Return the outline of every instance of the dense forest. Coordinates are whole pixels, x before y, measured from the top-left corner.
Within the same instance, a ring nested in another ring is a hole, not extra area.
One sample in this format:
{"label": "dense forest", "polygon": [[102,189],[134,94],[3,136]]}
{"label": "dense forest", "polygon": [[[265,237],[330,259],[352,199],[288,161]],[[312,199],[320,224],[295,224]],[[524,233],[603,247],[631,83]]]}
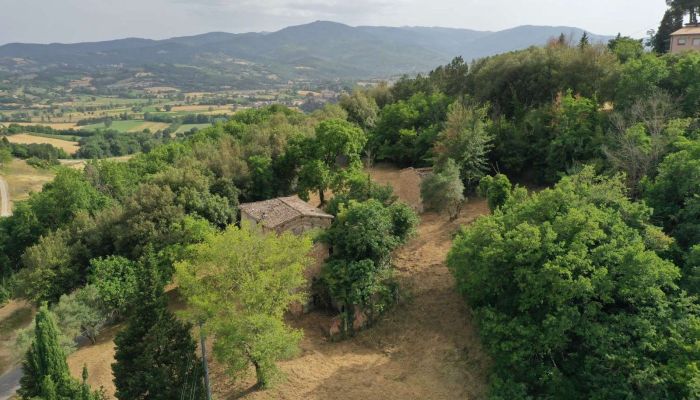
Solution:
{"label": "dense forest", "polygon": [[[425,207],[455,216],[467,196],[486,196],[492,213],[463,228],[455,238],[447,263],[476,319],[484,345],[493,360],[489,390],[492,399],[660,399],[700,398],[700,156],[700,53],[660,54],[646,51],[640,40],[619,36],[603,46],[590,43],[586,37],[573,44],[562,35],[547,45],[485,58],[468,65],[460,57],[428,74],[352,91],[335,104],[308,114],[280,106],[246,110],[175,142],[136,144],[140,153],[126,162],[92,160],[83,171],[64,169],[40,192],[15,205],[14,215],[0,220],[0,298],[20,297],[42,306],[33,328],[22,336],[27,353],[22,398],[100,398],[85,384],[66,376],[65,357],[79,335],[93,340],[103,327],[125,320],[126,328],[117,335],[114,375],[118,398],[176,398],[185,392],[204,399],[203,375],[190,329],[201,322],[215,338],[214,355],[236,377],[252,366],[262,388],[280,379],[276,361],[297,354],[302,333],[286,325],[284,315],[292,303],[305,300],[303,275],[312,241],[327,243],[333,250],[312,293],[330,310],[344,318],[343,335],[354,335],[353,318],[361,310],[373,322],[392,309],[401,290],[393,272],[392,251],[408,241],[416,229],[419,217],[387,188],[370,181],[362,166],[379,160],[400,166],[433,167],[433,173],[422,182]],[[326,211],[336,217],[328,230],[313,237],[266,234],[238,221],[238,204],[295,193],[306,199],[316,193]],[[184,322],[167,309],[162,287],[175,281],[189,306]],[[99,157],[125,145],[106,133],[85,139],[82,150]]]}

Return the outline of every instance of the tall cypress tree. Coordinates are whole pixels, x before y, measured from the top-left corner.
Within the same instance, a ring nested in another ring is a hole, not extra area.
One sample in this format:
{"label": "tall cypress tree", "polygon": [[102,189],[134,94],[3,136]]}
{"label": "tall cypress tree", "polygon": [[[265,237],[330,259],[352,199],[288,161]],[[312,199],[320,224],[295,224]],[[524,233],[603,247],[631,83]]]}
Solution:
{"label": "tall cypress tree", "polygon": [[46,392],[52,392],[56,395],[69,389],[72,385],[71,379],[65,355],[58,341],[58,329],[54,319],[47,306],[42,305],[35,319],[35,336],[27,352],[22,366],[23,372],[18,393],[24,398],[31,398],[37,396],[44,396]]}
{"label": "tall cypress tree", "polygon": [[52,314],[46,305],[40,307],[35,320],[35,336],[25,356],[22,366],[23,372],[18,393],[23,399],[28,399],[38,397],[45,400],[72,400],[77,399],[92,400],[100,398],[99,394],[91,392],[89,387],[83,388],[70,374],[66,360],[66,356],[59,343],[57,326]]}
{"label": "tall cypress tree", "polygon": [[652,39],[652,46],[657,53],[667,53],[670,49],[671,34],[683,27],[683,11],[676,8],[671,8],[666,11],[658,29]]}
{"label": "tall cypress tree", "polygon": [[183,398],[192,399],[205,399],[202,370],[200,361],[196,354],[196,344],[190,334],[190,326],[180,322],[167,310],[162,285],[156,271],[156,265],[151,258],[143,264],[142,279],[139,283],[139,289],[128,322],[127,328],[120,332],[115,339],[116,349],[115,358],[116,362],[112,365],[117,398],[121,400],[143,399],[162,400]]}

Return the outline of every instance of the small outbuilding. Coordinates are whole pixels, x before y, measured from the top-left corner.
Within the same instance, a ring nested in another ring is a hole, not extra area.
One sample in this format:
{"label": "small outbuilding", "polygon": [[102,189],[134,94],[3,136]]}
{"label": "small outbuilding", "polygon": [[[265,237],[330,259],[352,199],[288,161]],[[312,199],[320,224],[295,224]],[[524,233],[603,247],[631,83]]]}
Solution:
{"label": "small outbuilding", "polygon": [[288,231],[296,234],[300,234],[313,229],[325,229],[330,227],[333,219],[332,215],[326,213],[302,200],[297,196],[292,196],[288,197],[283,197],[262,201],[242,204],[240,205],[241,217],[241,221],[246,221],[254,225],[258,225],[262,227],[264,231],[280,233]]}

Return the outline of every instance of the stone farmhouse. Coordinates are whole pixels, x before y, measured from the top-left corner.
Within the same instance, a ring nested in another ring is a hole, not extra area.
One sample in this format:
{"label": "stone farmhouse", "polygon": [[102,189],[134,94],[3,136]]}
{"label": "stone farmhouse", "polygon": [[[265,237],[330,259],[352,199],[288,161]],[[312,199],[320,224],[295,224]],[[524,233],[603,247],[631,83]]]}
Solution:
{"label": "stone farmhouse", "polygon": [[333,216],[303,201],[297,196],[291,196],[289,197],[283,197],[262,201],[242,204],[240,205],[241,217],[241,221],[246,221],[252,224],[261,226],[264,231],[269,232],[283,233],[288,231],[298,235],[313,229],[325,229],[331,226]]}

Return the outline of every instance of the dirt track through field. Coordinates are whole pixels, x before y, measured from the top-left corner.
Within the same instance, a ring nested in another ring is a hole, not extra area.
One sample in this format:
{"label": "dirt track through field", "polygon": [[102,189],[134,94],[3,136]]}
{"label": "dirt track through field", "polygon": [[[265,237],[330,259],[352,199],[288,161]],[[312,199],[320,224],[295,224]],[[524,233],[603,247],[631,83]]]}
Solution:
{"label": "dirt track through field", "polygon": [[9,190],[7,183],[4,178],[0,177],[0,217],[10,216],[11,214]]}

